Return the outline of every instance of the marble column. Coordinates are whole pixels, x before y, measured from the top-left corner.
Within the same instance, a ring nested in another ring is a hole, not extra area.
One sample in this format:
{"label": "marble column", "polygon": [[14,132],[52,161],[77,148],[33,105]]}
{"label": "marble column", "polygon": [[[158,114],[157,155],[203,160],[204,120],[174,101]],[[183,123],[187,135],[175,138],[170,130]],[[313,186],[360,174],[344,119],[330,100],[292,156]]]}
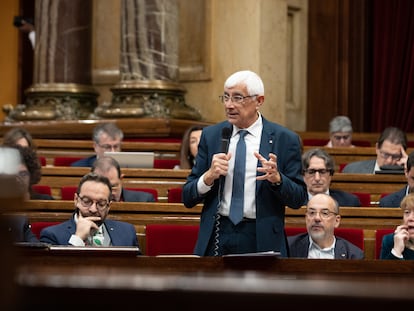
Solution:
{"label": "marble column", "polygon": [[101,105],[95,112],[97,116],[106,118],[129,117],[150,117],[192,119],[201,119],[200,113],[185,103],[184,95],[186,91],[183,86],[178,83],[178,61],[179,45],[178,16],[178,4],[176,0],[122,0],[121,15],[121,50],[120,69],[121,81],[111,89],[113,96],[111,103]]}
{"label": "marble column", "polygon": [[92,0],[36,0],[35,9],[35,27],[36,37],[34,63],[33,85],[26,90],[27,98],[26,102],[9,112],[8,119],[21,121],[28,120],[73,120],[94,118],[93,112],[97,106],[97,93],[92,86],[91,79],[91,41]]}

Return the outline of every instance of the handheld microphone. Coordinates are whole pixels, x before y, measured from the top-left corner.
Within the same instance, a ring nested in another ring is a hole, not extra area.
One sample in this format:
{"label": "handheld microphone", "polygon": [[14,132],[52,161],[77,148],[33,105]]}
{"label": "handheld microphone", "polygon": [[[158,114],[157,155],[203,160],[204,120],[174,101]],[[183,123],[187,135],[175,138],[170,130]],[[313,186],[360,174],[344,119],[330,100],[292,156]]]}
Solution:
{"label": "handheld microphone", "polygon": [[229,146],[230,142],[230,139],[232,132],[231,128],[227,127],[224,127],[222,130],[222,134],[221,143],[220,152],[225,153],[229,152],[228,151]]}

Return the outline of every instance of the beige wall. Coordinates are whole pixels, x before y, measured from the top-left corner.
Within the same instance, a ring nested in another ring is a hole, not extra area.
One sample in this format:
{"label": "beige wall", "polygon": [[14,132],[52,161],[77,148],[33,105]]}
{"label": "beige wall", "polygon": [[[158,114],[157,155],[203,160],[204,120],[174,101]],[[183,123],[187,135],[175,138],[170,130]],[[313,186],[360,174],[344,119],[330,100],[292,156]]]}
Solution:
{"label": "beige wall", "polygon": [[[180,10],[180,80],[187,90],[186,102],[200,111],[206,121],[218,122],[224,119],[224,110],[218,99],[223,90],[223,84],[227,76],[238,70],[249,69],[257,72],[263,79],[265,86],[265,103],[261,111],[267,119],[283,124],[295,130],[305,130],[306,110],[306,83],[302,81],[306,76],[306,43],[306,32],[297,31],[306,27],[306,10],[300,10],[308,0],[179,0]],[[110,88],[119,82],[120,32],[120,0],[94,0],[92,67],[93,84],[100,94],[97,102],[101,103],[111,101],[112,95]],[[17,30],[12,27],[12,17],[18,9],[14,0],[4,0],[1,5],[2,29],[10,29],[0,33],[2,41],[12,43],[3,46],[1,60],[2,64],[1,85],[6,86],[0,94],[0,106],[9,103],[15,104],[17,93]]]}
{"label": "beige wall", "polygon": [[[10,104],[15,106],[17,101],[18,88],[18,30],[13,25],[13,17],[19,13],[19,3],[15,0],[2,0],[0,6],[0,41],[2,44],[0,51],[0,98],[0,107]],[[0,119],[4,120],[4,114],[2,110],[0,112]]]}

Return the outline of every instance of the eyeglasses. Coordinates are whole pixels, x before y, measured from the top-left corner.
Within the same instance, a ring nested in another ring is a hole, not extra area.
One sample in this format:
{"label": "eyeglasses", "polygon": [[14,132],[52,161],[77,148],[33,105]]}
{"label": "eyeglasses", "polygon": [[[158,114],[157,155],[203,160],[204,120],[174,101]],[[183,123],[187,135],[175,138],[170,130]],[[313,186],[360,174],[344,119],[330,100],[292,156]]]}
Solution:
{"label": "eyeglasses", "polygon": [[324,209],[320,211],[319,212],[315,210],[308,210],[306,211],[306,215],[311,218],[317,217],[315,216],[318,215],[322,218],[324,219],[328,219],[330,216],[334,215],[338,215],[338,214],[327,209]]}
{"label": "eyeglasses", "polygon": [[107,200],[102,199],[100,200],[94,200],[86,196],[83,196],[83,197],[78,194],[78,198],[79,198],[82,205],[82,206],[86,207],[90,207],[94,204],[96,205],[97,209],[101,210],[101,211],[105,209],[109,205],[109,201]]}
{"label": "eyeglasses", "polygon": [[380,150],[379,152],[381,157],[384,159],[387,159],[391,157],[393,159],[391,160],[399,161],[402,157],[402,155],[400,154],[391,154]]}
{"label": "eyeglasses", "polygon": [[106,150],[116,150],[120,149],[121,145],[122,144],[113,144],[115,145],[107,144],[96,144],[101,148],[102,148]]}
{"label": "eyeglasses", "polygon": [[22,178],[30,176],[30,173],[27,171],[19,171],[18,174],[19,177]]}
{"label": "eyeglasses", "polygon": [[332,172],[330,171],[332,170],[324,169],[306,169],[305,168],[304,173],[310,175],[310,176],[314,176],[317,172],[318,173],[321,175],[325,175]]}
{"label": "eyeglasses", "polygon": [[344,136],[338,135],[334,135],[333,138],[337,141],[343,140],[347,140],[350,139],[351,135],[342,135]]}
{"label": "eyeglasses", "polygon": [[230,100],[234,103],[240,104],[243,103],[246,98],[250,98],[258,96],[259,95],[250,95],[246,96],[238,95],[233,95],[231,96],[227,94],[225,94],[218,97],[223,104],[229,102]]}

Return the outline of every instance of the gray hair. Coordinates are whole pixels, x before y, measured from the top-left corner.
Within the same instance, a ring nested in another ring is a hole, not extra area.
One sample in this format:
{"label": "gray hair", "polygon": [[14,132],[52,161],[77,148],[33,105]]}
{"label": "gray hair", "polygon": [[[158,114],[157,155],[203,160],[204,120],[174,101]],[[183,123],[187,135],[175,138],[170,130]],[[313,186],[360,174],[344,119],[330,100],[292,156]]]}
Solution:
{"label": "gray hair", "polygon": [[346,116],[337,116],[331,120],[330,123],[329,130],[330,134],[336,133],[339,132],[344,132],[351,133],[353,132],[352,123],[350,119]]}
{"label": "gray hair", "polygon": [[224,88],[231,88],[241,83],[245,84],[249,95],[255,95],[264,96],[264,86],[261,78],[255,73],[246,69],[245,71],[239,71],[234,73],[228,77],[224,84]]}

